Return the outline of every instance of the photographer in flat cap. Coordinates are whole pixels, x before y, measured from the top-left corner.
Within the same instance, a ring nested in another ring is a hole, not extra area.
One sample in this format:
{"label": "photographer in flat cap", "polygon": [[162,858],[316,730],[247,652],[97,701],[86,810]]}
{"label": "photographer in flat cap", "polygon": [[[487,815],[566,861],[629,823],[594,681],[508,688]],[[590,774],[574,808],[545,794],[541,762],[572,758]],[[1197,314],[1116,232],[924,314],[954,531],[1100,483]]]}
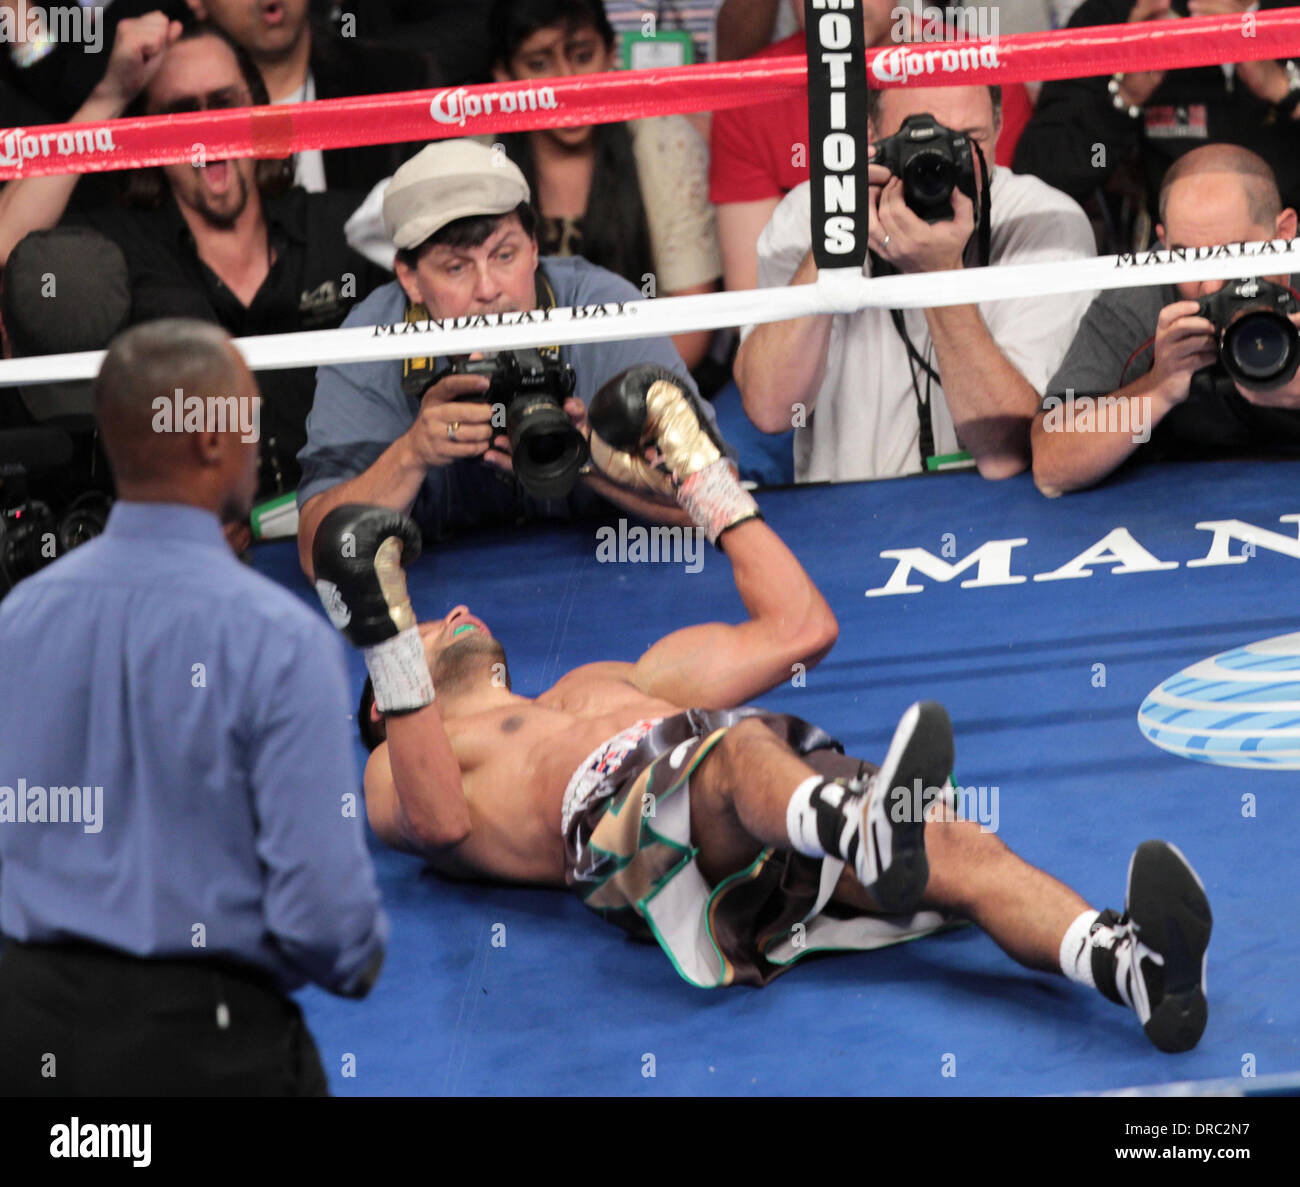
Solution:
{"label": "photographer in flat cap", "polygon": [[396,172],[383,202],[384,225],[396,248],[396,280],[376,290],[349,315],[344,326],[407,326],[414,358],[320,367],[306,445],[299,455],[304,479],[298,489],[300,562],[310,577],[315,530],[328,511],[344,503],[374,503],[413,515],[427,539],[438,539],[453,531],[540,518],[571,519],[608,511],[610,505],[668,523],[686,523],[678,507],[616,485],[587,464],[586,404],[605,382],[632,365],[649,362],[671,370],[695,393],[686,368],[668,337],[578,344],[455,360],[419,354],[423,328],[445,319],[482,317],[486,327],[500,314],[528,313],[545,322],[551,308],[581,306],[604,316],[641,296],[627,281],[578,257],[540,258],[528,186],[520,170],[502,154],[472,140],[432,143]]}

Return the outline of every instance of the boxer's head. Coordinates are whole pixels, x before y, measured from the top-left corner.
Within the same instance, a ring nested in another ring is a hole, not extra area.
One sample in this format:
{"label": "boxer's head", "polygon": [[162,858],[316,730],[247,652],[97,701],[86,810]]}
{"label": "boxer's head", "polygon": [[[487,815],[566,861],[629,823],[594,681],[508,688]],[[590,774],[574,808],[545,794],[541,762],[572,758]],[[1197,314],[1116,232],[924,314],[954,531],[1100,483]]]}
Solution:
{"label": "boxer's head", "polygon": [[[441,619],[421,621],[418,626],[437,698],[445,717],[455,711],[456,702],[467,695],[492,687],[510,690],[510,679],[504,648],[492,635],[488,627],[461,604]],[[369,751],[386,739],[386,722],[375,707],[372,683],[367,679],[358,710],[358,723],[362,739]]]}
{"label": "boxer's head", "polygon": [[463,605],[458,605],[442,619],[422,623],[419,627],[433,683],[439,697],[453,698],[478,691],[485,685],[510,690],[510,681],[504,648],[492,635],[488,627]]}
{"label": "boxer's head", "polygon": [[[1297,227],[1297,212],[1283,206],[1272,169],[1258,154],[1232,144],[1205,145],[1180,157],[1165,174],[1159,196],[1160,221],[1155,231],[1165,247],[1206,247],[1234,243],[1295,238]],[[1181,299],[1192,300],[1214,292],[1227,283],[1221,279],[1198,282],[1182,282],[1176,286]],[[1288,284],[1287,273],[1267,277],[1275,283]]]}

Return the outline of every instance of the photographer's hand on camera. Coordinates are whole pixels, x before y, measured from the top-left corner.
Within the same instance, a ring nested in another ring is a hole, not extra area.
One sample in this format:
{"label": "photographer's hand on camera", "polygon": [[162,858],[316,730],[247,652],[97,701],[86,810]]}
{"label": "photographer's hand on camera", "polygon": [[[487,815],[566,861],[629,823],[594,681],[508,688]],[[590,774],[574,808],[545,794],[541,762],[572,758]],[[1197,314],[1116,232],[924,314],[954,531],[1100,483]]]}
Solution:
{"label": "photographer's hand on camera", "polygon": [[961,268],[966,246],[975,229],[975,208],[969,198],[957,188],[952,191],[953,219],[930,224],[910,210],[905,198],[903,181],[881,165],[868,164],[868,180],[872,211],[869,223],[868,241],[872,250],[881,258],[890,261],[903,273],[933,272]]}
{"label": "photographer's hand on camera", "polygon": [[1163,308],[1159,314],[1153,346],[1153,364],[1147,378],[1153,389],[1152,394],[1163,398],[1169,407],[1183,402],[1189,394],[1191,379],[1196,372],[1217,362],[1217,353],[1213,323],[1198,314],[1198,303],[1193,300],[1175,302]]}
{"label": "photographer's hand on camera", "polygon": [[493,408],[491,404],[469,402],[469,398],[489,390],[489,382],[484,376],[449,374],[427,389],[423,397],[419,414],[406,435],[415,456],[422,465],[430,468],[444,466],[462,459],[484,457],[497,430],[492,426]]}

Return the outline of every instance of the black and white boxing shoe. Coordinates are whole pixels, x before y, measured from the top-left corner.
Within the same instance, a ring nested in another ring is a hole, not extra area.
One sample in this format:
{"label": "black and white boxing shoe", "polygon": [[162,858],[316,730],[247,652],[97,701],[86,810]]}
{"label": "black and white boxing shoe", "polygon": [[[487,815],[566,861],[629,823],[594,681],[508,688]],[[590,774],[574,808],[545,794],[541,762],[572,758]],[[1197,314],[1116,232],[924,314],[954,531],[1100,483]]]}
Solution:
{"label": "black and white boxing shoe", "polygon": [[924,807],[943,793],[953,768],[954,746],[950,719],[942,704],[927,701],[913,704],[901,717],[880,770],[868,779],[860,843],[862,851],[853,863],[861,882],[884,913],[912,912],[922,898],[930,875],[924,840]]}
{"label": "black and white boxing shoe", "polygon": [[1092,947],[1092,970],[1096,985],[1104,995],[1133,1009],[1152,1043],[1162,1051],[1173,1053],[1189,1050],[1199,1041],[1207,1022],[1208,1010],[1205,989],[1206,955],[1213,921],[1204,886],[1182,853],[1167,841],[1144,841],[1135,852],[1129,866],[1124,915],[1118,917],[1108,910],[1094,925],[1094,932],[1108,925],[1114,938]]}

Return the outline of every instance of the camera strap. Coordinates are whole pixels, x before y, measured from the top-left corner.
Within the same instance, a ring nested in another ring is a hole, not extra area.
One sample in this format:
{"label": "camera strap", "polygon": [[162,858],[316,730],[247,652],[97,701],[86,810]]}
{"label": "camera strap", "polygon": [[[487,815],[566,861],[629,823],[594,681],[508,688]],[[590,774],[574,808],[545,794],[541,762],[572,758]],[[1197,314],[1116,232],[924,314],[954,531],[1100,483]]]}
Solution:
{"label": "camera strap", "polygon": [[[903,312],[894,308],[890,313],[893,324],[906,349],[912,388],[916,404],[919,428],[918,440],[922,472],[928,471],[928,461],[936,454],[931,409],[932,384],[942,385],[942,378],[928,360],[934,349],[930,343],[925,358],[920,354],[907,331]],[[982,267],[989,264],[991,252],[991,218],[990,179],[986,160],[978,143],[971,139],[970,145],[979,162],[981,177],[981,195],[977,217],[977,261]],[[871,252],[870,256],[872,265],[872,276],[897,275],[900,271],[891,263]],[[922,396],[917,367],[925,377],[925,392]]]}
{"label": "camera strap", "polygon": [[[902,310],[891,309],[889,313],[895,329],[907,352],[910,377],[915,400],[919,427],[919,447],[922,470],[926,471],[928,459],[934,455],[935,450],[930,400],[933,383],[943,384],[941,378],[926,357],[922,356],[911,339],[906,327]],[[873,277],[899,274],[899,270],[890,262],[870,252],[871,272]],[[918,372],[918,366],[925,377],[925,391],[922,395]],[[926,354],[932,353],[932,343]]]}
{"label": "camera strap", "polygon": [[[933,349],[932,343],[928,346],[926,359],[920,355],[907,332],[902,310],[890,310],[891,317],[907,351],[912,387],[916,402],[919,430],[918,441],[922,471],[926,470],[928,461],[935,453],[935,449],[931,408],[931,382],[941,383],[941,378],[927,360]],[[918,364],[925,375],[925,394],[922,398],[917,371]]]}
{"label": "camera strap", "polygon": [[[536,307],[540,310],[550,310],[556,307],[556,295],[553,287],[540,262],[535,273],[535,281]],[[550,359],[558,362],[561,358],[559,345],[538,346],[537,348],[544,358]]]}
{"label": "camera strap", "polygon": [[980,266],[989,266],[991,259],[991,178],[985,157],[978,143],[972,139],[969,144],[978,160],[981,176],[981,196],[977,214],[978,262]]}

